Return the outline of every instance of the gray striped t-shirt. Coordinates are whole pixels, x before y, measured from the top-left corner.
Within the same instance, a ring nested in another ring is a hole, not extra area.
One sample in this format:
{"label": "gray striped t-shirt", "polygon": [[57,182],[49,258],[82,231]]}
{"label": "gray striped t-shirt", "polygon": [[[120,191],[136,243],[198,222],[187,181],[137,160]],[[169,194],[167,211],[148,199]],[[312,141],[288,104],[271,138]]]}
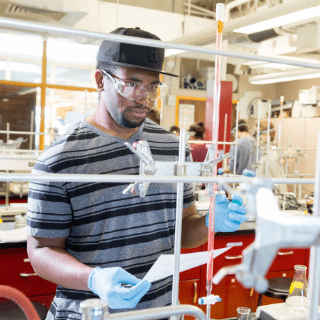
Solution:
{"label": "gray striped t-shirt", "polygon": [[[91,267],[99,266],[103,268],[120,266],[141,280],[160,255],[173,253],[175,225],[176,191],[176,184],[162,183],[151,183],[146,196],[142,198],[129,192],[125,195],[121,193],[130,183],[101,183],[51,182],[30,182],[29,189],[27,224],[27,232],[30,236],[52,238],[65,238],[66,250],[81,262]],[[139,175],[140,159],[125,146],[124,142],[132,143],[139,140],[147,140],[155,161],[178,161],[179,149],[179,138],[147,119],[133,136],[126,140],[108,134],[97,129],[84,121],[77,124],[42,153],[33,169],[32,174],[54,173],[61,174],[92,174]],[[98,297],[91,292],[69,289],[58,285],[56,294],[46,319],[81,319],[78,306],[82,300]],[[171,305],[172,276],[153,283],[149,291],[141,300],[135,310]],[[192,186],[185,184],[184,201],[184,209],[194,204]],[[128,311],[127,309],[115,310],[110,309],[110,313]]]}
{"label": "gray striped t-shirt", "polygon": [[[246,169],[250,170],[254,172],[256,171],[255,166],[256,160],[256,156],[254,151],[255,149],[255,142],[253,138],[251,137],[243,137],[238,140],[237,150],[236,169],[236,173],[237,175],[241,175],[243,174],[243,170]],[[228,166],[230,171],[234,172],[235,149],[235,145],[232,145],[230,149],[231,156],[229,160]]]}

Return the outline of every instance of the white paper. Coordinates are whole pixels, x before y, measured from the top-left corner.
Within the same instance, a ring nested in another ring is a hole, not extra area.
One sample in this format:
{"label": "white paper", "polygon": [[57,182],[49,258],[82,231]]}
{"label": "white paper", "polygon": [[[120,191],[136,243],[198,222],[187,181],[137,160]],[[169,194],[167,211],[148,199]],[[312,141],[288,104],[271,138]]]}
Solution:
{"label": "white paper", "polygon": [[[163,253],[157,260],[145,276],[144,279],[148,280],[149,282],[153,282],[167,277],[173,275],[174,271],[174,267],[175,263],[173,254],[167,255]],[[203,252],[199,252],[187,254],[180,254],[180,272],[188,270],[207,263],[208,257],[208,251]],[[215,258],[230,249],[232,247],[223,248],[214,250],[214,258]]]}

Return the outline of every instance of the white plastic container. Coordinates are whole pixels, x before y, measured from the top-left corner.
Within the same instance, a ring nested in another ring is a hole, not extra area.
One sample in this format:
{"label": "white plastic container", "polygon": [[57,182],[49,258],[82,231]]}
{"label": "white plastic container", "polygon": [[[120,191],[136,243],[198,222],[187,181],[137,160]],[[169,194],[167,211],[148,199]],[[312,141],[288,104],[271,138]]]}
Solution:
{"label": "white plastic container", "polygon": [[20,214],[22,215],[16,215],[15,218],[15,229],[25,227],[26,225],[26,219],[28,217],[24,214]]}

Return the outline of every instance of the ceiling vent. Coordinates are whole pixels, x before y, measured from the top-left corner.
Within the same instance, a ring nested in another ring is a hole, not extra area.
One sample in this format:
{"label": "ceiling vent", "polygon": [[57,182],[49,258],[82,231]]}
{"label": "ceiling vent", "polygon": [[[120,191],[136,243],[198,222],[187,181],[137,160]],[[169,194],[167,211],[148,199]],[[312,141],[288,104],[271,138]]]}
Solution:
{"label": "ceiling vent", "polygon": [[73,11],[71,12],[45,9],[37,6],[31,6],[23,5],[19,3],[11,2],[0,0],[0,17],[10,18],[29,21],[46,23],[50,23],[68,26],[72,26],[83,17],[88,13],[78,12]]}

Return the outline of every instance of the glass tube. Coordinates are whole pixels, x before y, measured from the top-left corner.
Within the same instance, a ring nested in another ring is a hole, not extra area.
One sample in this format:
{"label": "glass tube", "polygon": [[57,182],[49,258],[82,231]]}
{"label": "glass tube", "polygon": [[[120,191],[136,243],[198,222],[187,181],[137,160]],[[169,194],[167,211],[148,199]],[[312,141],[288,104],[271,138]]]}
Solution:
{"label": "glass tube", "polygon": [[250,320],[250,317],[251,309],[246,307],[240,307],[238,308],[237,309],[237,320]]}

